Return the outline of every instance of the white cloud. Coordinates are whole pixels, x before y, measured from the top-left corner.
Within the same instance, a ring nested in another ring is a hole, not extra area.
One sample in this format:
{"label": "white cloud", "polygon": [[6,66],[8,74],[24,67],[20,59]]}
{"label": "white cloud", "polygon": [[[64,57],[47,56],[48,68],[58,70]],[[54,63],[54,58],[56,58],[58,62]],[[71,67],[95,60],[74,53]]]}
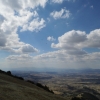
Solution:
{"label": "white cloud", "polygon": [[36,30],[37,31],[41,29],[46,26],[45,24],[45,20],[43,18],[39,21],[38,17],[37,19],[35,19],[30,23],[29,28],[30,31]]}
{"label": "white cloud", "polygon": [[29,44],[27,44],[23,46],[20,48],[21,51],[25,53],[38,52],[38,50]]}
{"label": "white cloud", "polygon": [[59,10],[61,11],[54,11],[50,13],[50,17],[51,16],[55,19],[65,18],[69,18],[71,14],[69,10],[67,10],[64,8],[64,9]]}
{"label": "white cloud", "polygon": [[36,32],[40,30],[47,25],[45,25],[45,20],[43,18],[39,18],[39,16],[36,10],[34,9],[39,6],[40,6],[44,8],[48,0],[19,0],[13,1],[15,0],[0,0],[0,49],[3,50],[9,51],[15,53],[13,52],[18,53],[22,53],[22,54],[27,52],[28,53],[37,52],[38,50],[32,46],[21,41],[17,33],[19,27],[21,27],[21,30],[24,31],[28,30],[29,31],[36,31]]}
{"label": "white cloud", "polygon": [[75,49],[80,48],[82,42],[83,42],[87,40],[86,33],[85,32],[72,30],[72,31],[67,32],[63,35],[59,37],[58,38],[59,43],[57,44],[52,43],[51,46],[51,47],[55,48],[66,49],[73,49],[77,48]]}
{"label": "white cloud", "polygon": [[100,29],[98,29],[91,31],[90,34],[87,35],[88,40],[86,42],[86,44],[85,42],[86,47],[91,47],[100,48]]}
{"label": "white cloud", "polygon": [[53,3],[61,3],[65,0],[52,0]]}
{"label": "white cloud", "polygon": [[[100,53],[98,52],[92,53],[88,53],[82,49],[85,48],[89,48],[91,47],[96,48],[100,48],[100,29],[97,29],[92,31],[88,34],[85,33],[87,32],[81,31],[76,31],[74,30],[67,32],[63,35],[59,37],[58,38],[58,42],[57,44],[53,43],[51,45],[52,48],[56,48],[59,50],[51,52],[50,52],[35,56],[31,56],[30,57],[31,53],[38,52],[39,50],[33,46],[29,44],[27,44],[21,41],[18,34],[17,33],[19,27],[21,27],[21,30],[24,31],[28,30],[29,31],[36,31],[36,32],[40,30],[47,25],[45,25],[45,21],[43,18],[39,18],[39,15],[35,8],[36,7],[40,6],[44,8],[48,0],[4,0],[0,0],[0,50],[3,50],[8,51],[14,53],[12,54],[16,53],[18,55],[11,55],[6,59],[8,64],[16,67],[21,66],[19,67],[25,66],[34,67],[32,66],[47,67],[57,67],[61,68],[61,66],[69,68],[77,68],[77,66],[81,67],[88,66],[90,67],[94,65],[97,69],[100,65]],[[50,14],[54,19],[65,18],[69,18],[71,13],[69,12],[71,11],[67,10],[65,8],[58,11],[54,11]],[[56,40],[53,37],[53,36],[47,38],[47,40],[52,41]],[[56,3],[60,3],[63,1],[57,0],[54,2]]]}
{"label": "white cloud", "polygon": [[[100,48],[100,29],[97,29],[92,31],[88,34],[85,33],[87,32],[81,31],[76,31],[74,30],[67,32],[63,35],[59,37],[58,38],[58,44],[52,44],[52,47],[55,48],[60,49],[58,50],[42,54],[35,56],[30,56],[28,52],[34,52],[34,48],[36,53],[38,50],[30,45],[28,43],[26,46],[22,46],[20,49],[19,47],[19,52],[23,52],[27,54],[24,54],[24,55],[21,53],[21,55],[14,55],[7,57],[6,61],[10,66],[14,66],[15,64],[16,68],[18,66],[24,67],[23,68],[28,65],[29,68],[33,67],[34,70],[34,66],[37,66],[37,68],[56,68],[61,68],[62,65],[62,68],[94,68],[95,65],[95,68],[99,68],[100,62],[100,52],[97,52],[89,53],[83,50],[84,47],[89,48],[91,47]],[[15,62],[18,61],[19,61],[19,63]],[[16,51],[17,53],[18,51],[18,50]],[[6,47],[5,49],[7,49]]]}
{"label": "white cloud", "polygon": [[56,39],[52,37],[54,36],[50,36],[46,38],[48,39],[46,40],[51,41],[55,41]]}
{"label": "white cloud", "polygon": [[5,58],[10,61],[12,60],[12,61],[16,60],[14,61],[22,61],[34,59],[32,57],[27,54],[23,54],[21,55],[10,55],[9,57]]}
{"label": "white cloud", "polygon": [[[7,62],[11,65],[9,66],[13,66],[15,63],[15,67],[19,66],[24,67],[26,66],[26,68],[28,63],[28,68],[32,67],[34,70],[35,65],[38,68],[70,68],[68,69],[75,68],[94,68],[94,64],[95,66],[95,68],[99,68],[100,58],[100,54],[99,52],[91,53],[89,54],[84,51],[79,51],[81,50],[77,51],[77,50],[73,52],[70,52],[66,50],[60,50],[56,51],[50,52],[35,56],[35,57],[28,55],[29,54],[23,55],[13,55],[6,58]],[[16,62],[18,61],[19,63]]]}
{"label": "white cloud", "polygon": [[[5,60],[5,64],[6,63],[8,67],[6,67],[6,68],[10,67],[8,68],[13,69],[15,70],[16,69],[20,70],[18,69],[22,70],[21,69],[25,70],[25,68],[29,68],[33,66],[32,63],[33,65],[33,57],[29,56],[31,55],[26,54],[23,54],[19,55],[12,55],[8,56]],[[31,68],[31,70],[32,70],[32,69]]]}
{"label": "white cloud", "polygon": [[[94,68],[94,64],[96,69],[97,68],[99,68],[100,53],[99,52],[91,53],[89,54],[84,51],[80,50],[76,50],[75,52],[75,50],[71,51],[63,50],[59,50],[57,51],[45,53],[41,55],[39,55],[35,57],[33,57],[33,61],[35,62],[35,61],[40,63],[41,65],[43,64],[44,66],[44,62],[47,66],[51,67],[51,64],[53,68],[61,68],[62,65],[62,68],[89,68],[87,67],[92,68]],[[50,63],[50,66],[49,65]]]}
{"label": "white cloud", "polygon": [[40,51],[32,46],[33,45],[28,44],[24,44],[18,47],[17,46],[13,47],[6,46],[4,47],[5,46],[0,47],[1,51],[2,50],[8,51],[15,54],[26,54],[35,53],[36,51],[36,53]]}
{"label": "white cloud", "polygon": [[60,4],[64,2],[65,1],[71,2],[69,1],[75,2],[77,0],[51,0],[52,3],[56,3]]}
{"label": "white cloud", "polygon": [[[20,61],[19,66],[21,66],[28,65],[24,63],[25,61],[25,59],[28,63],[29,67],[32,67],[33,64],[33,70],[35,65],[36,66],[39,68],[51,68],[52,65],[52,68],[61,68],[62,65],[62,68],[94,68],[95,65],[95,68],[99,68],[100,62],[100,52],[97,52],[89,53],[83,50],[84,47],[89,48],[91,47],[100,48],[100,29],[97,29],[92,31],[88,34],[87,34],[83,31],[77,31],[73,30],[65,33],[65,34],[60,37],[58,37],[58,44],[52,44],[52,47],[56,48],[60,49],[59,50],[46,53],[35,56],[31,56],[27,54],[25,55],[15,55],[7,57],[7,61],[12,67],[16,62],[18,60]],[[32,47],[28,45],[25,48],[24,46],[25,51],[24,52],[29,51],[33,48]],[[20,49],[23,51],[23,47]]]}
{"label": "white cloud", "polygon": [[100,29],[97,29],[92,31],[88,34],[84,33],[86,32],[80,31],[76,31],[74,30],[67,32],[63,35],[59,37],[58,38],[59,43],[57,44],[52,43],[51,46],[52,48],[67,49],[75,49],[79,48],[80,49],[94,47],[92,48],[96,47],[94,48],[100,48]]}
{"label": "white cloud", "polygon": [[[13,1],[13,0],[5,0],[5,1],[4,0],[0,0],[0,3],[1,5],[0,5],[2,7],[3,10],[7,10],[8,11],[10,9],[11,10],[11,9],[17,10],[17,11],[21,9],[32,8],[34,9],[35,7],[40,6],[44,8],[48,0],[37,0],[35,1],[35,0],[17,0],[17,1]],[[6,6],[6,9],[5,6]],[[7,10],[8,9],[8,10]]]}
{"label": "white cloud", "polygon": [[24,24],[22,27],[21,31],[26,31],[27,30],[32,31],[36,31],[36,32],[40,30],[46,26],[45,24],[45,20],[43,18],[39,19],[40,18],[36,18],[34,19],[29,23]]}

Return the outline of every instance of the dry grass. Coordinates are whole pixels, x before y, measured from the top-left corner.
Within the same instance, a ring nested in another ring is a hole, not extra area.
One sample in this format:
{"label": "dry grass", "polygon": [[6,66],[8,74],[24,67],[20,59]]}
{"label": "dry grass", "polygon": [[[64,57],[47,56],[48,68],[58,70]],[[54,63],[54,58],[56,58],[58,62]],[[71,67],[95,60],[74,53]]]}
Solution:
{"label": "dry grass", "polygon": [[22,80],[17,79],[9,76],[8,75],[0,74],[0,100],[65,100],[65,99],[59,96],[49,93],[42,89],[30,83],[26,82]]}

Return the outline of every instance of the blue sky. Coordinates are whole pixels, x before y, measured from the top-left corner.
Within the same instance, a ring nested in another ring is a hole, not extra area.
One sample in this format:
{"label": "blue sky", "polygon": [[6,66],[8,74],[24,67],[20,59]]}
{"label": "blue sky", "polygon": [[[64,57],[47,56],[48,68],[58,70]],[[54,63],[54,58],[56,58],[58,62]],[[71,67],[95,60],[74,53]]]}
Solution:
{"label": "blue sky", "polygon": [[11,0],[1,0],[0,3],[0,69],[9,70],[31,70],[44,69],[42,70],[51,69],[77,69],[92,68],[96,69],[100,68],[100,9],[100,5],[99,7],[100,1],[98,0],[45,0],[15,0],[17,1]]}

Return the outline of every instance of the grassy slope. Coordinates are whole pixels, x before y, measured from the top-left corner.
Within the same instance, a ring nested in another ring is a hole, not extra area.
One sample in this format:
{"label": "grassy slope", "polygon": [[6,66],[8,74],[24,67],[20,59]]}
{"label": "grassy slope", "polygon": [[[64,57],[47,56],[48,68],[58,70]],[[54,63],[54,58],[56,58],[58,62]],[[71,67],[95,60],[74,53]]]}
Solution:
{"label": "grassy slope", "polygon": [[7,75],[3,74],[0,73],[0,100],[65,100],[65,99],[61,97],[50,93],[38,87],[33,84],[26,82],[22,80],[17,79]]}

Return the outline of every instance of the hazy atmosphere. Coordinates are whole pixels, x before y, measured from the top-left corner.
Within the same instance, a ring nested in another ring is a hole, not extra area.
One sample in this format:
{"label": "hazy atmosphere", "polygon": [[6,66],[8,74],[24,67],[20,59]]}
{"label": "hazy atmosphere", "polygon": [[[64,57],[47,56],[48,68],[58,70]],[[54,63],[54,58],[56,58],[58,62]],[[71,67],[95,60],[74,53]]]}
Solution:
{"label": "hazy atmosphere", "polygon": [[63,69],[81,69],[88,68],[99,69],[100,67],[100,0],[0,0],[0,69],[7,70],[39,70],[44,69],[42,70]]}

